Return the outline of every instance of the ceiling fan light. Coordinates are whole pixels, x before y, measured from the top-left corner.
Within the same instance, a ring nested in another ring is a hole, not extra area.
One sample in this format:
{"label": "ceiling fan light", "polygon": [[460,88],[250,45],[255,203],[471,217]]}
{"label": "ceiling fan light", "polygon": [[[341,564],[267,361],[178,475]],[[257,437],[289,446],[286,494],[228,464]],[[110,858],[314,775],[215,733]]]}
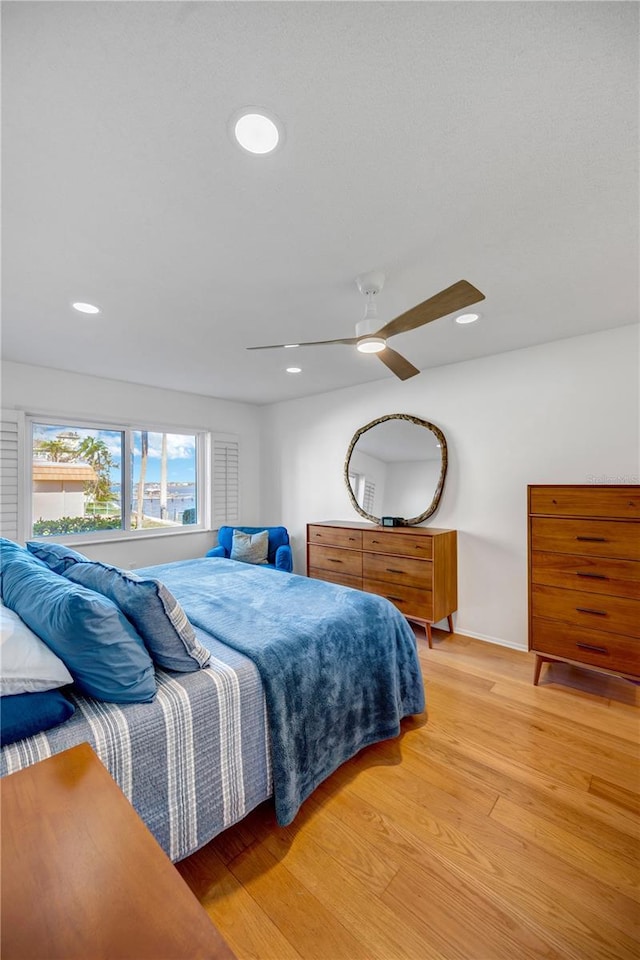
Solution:
{"label": "ceiling fan light", "polygon": [[464,325],[469,324],[475,322],[479,319],[480,315],[477,313],[469,313],[460,315],[455,318],[455,322],[459,324]]}
{"label": "ceiling fan light", "polygon": [[378,353],[386,348],[386,341],[379,337],[366,337],[357,342],[357,349],[363,353]]}

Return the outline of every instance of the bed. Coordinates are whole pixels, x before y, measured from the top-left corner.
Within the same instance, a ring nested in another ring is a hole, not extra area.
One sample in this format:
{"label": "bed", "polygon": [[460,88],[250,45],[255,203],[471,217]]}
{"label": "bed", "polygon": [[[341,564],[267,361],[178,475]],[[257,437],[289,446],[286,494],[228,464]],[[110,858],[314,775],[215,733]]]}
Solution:
{"label": "bed", "polygon": [[5,775],[83,741],[89,742],[163,848],[174,862],[183,859],[273,795],[278,823],[289,824],[308,795],[336,768],[368,744],[399,735],[401,718],[424,710],[424,692],[413,632],[394,606],[383,598],[316,580],[217,558],[204,558],[139,569],[137,575],[161,581],[180,603],[200,642],[212,655],[207,667],[188,674],[156,668],[157,693],[151,703],[113,704],[82,695],[73,686],[69,695],[76,708],[74,716],[60,726],[6,746],[0,753],[0,775]]}

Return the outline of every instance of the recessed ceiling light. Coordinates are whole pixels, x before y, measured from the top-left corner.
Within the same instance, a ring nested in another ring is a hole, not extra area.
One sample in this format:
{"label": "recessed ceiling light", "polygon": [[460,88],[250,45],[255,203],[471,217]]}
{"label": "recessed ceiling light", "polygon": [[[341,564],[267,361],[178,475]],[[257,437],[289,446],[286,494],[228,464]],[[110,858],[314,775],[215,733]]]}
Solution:
{"label": "recessed ceiling light", "polygon": [[292,374],[298,374],[302,372],[300,367],[291,367],[287,368],[286,367],[286,372]]}
{"label": "recessed ceiling light", "polygon": [[284,130],[281,122],[273,115],[261,108],[246,107],[232,116],[231,127],[234,138],[243,149],[253,154],[263,155],[273,152],[282,142]]}
{"label": "recessed ceiling light", "polygon": [[365,353],[378,353],[386,348],[386,342],[384,339],[377,337],[367,337],[360,340],[357,344],[358,351]]}
{"label": "recessed ceiling light", "polygon": [[95,314],[100,313],[100,308],[92,304],[83,302],[74,302],[72,305],[74,309],[82,313],[89,314]]}
{"label": "recessed ceiling light", "polygon": [[479,319],[480,315],[476,313],[462,314],[455,318],[455,322],[462,325],[467,324],[473,323]]}

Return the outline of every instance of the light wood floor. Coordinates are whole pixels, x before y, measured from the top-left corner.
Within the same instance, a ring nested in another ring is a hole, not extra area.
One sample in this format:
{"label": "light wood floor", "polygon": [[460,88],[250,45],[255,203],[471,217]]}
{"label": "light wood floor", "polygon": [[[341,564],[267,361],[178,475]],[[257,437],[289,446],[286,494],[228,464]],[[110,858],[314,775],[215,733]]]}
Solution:
{"label": "light wood floor", "polygon": [[289,828],[278,828],[267,803],[178,867],[240,960],[397,960],[527,960],[531,958],[635,960],[640,956],[638,748],[640,689],[632,683],[560,664],[544,668],[539,688],[532,686],[533,656],[434,630],[434,650],[428,650],[423,634],[416,630],[427,693],[427,714],[405,721],[401,737],[366,749],[321,785]]}

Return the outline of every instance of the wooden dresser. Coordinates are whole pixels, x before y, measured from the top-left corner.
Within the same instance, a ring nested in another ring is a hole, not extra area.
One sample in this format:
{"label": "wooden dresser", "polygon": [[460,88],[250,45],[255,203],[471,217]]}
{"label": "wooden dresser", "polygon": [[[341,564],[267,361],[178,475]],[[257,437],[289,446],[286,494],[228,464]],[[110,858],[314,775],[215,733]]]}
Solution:
{"label": "wooden dresser", "polygon": [[2,960],[160,960],[237,960],[190,889],[91,748],[85,742],[2,778],[2,884],[0,940]]}
{"label": "wooden dresser", "polygon": [[542,664],[547,661],[562,660],[637,679],[640,675],[640,485],[606,485],[530,485],[528,489],[529,527],[529,649],[536,653],[534,684],[538,682]]}
{"label": "wooden dresser", "polygon": [[396,605],[407,619],[421,623],[425,628],[429,645],[432,645],[431,624],[446,618],[451,632],[453,628],[451,615],[457,608],[457,531],[425,527],[382,527],[363,522],[324,521],[307,525],[307,571],[309,577],[325,580],[384,596]]}

